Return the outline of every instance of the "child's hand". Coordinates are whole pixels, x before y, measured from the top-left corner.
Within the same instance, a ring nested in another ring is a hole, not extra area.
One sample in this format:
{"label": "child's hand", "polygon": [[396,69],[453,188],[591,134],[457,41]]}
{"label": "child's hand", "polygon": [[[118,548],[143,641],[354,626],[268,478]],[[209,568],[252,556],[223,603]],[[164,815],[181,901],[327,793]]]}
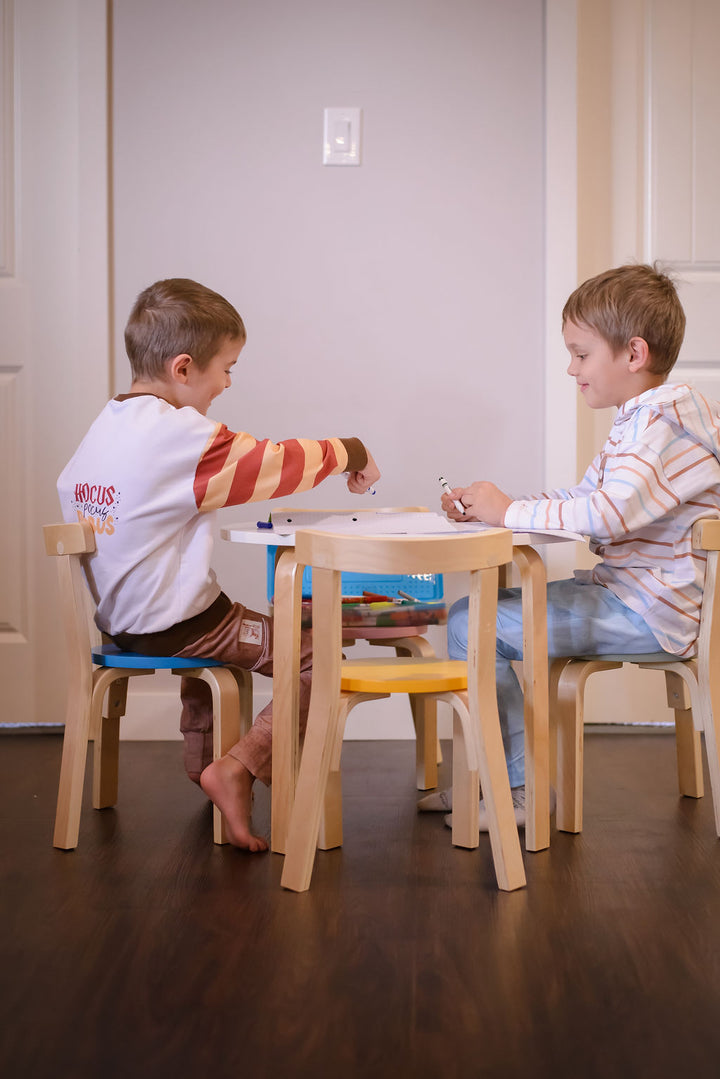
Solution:
{"label": "child's hand", "polygon": [[373,458],[368,451],[368,460],[363,470],[349,473],[347,483],[348,490],[352,493],[359,494],[365,494],[379,479],[381,474]]}
{"label": "child's hand", "polygon": [[[504,524],[505,513],[513,500],[492,483],[487,481],[477,481],[466,488],[454,488],[452,495],[442,494],[442,506],[450,519],[457,521],[477,520],[493,525],[500,526]],[[453,498],[461,501],[466,511],[464,516],[453,506]]]}
{"label": "child's hand", "polygon": [[443,493],[441,496],[441,506],[449,519],[457,521],[466,521],[471,520],[467,512],[463,514],[456,506],[454,502],[460,502],[464,489],[458,487],[451,490],[451,494]]}

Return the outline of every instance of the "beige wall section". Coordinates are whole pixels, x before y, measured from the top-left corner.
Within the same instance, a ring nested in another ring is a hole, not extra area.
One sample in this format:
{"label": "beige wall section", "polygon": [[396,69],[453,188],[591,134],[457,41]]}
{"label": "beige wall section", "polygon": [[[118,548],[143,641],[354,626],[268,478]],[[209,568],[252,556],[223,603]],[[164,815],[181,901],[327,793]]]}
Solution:
{"label": "beige wall section", "polygon": [[[643,258],[642,231],[642,194],[644,179],[644,148],[643,133],[645,41],[643,0],[596,2],[592,0],[578,0],[578,282],[609,267]],[[666,703],[663,674],[627,667],[589,680],[585,700],[585,722],[624,724],[673,721]],[[590,410],[577,394],[577,479],[604,443],[615,416],[615,409]],[[578,565],[590,567],[596,560],[586,548],[578,548]]]}
{"label": "beige wall section", "polygon": [[0,200],[0,259],[0,436],[2,521],[0,611],[0,723],[62,722],[64,718],[63,642],[60,635],[54,569],[43,552],[41,525],[59,518],[55,479],[94,413],[106,398],[108,381],[107,190],[106,123],[106,6],[96,0],[1,0],[0,7],[2,66],[0,70],[0,113],[3,119]]}
{"label": "beige wall section", "polygon": [[[294,435],[358,434],[366,440],[384,472],[376,498],[382,505],[439,504],[438,475],[460,483],[487,476],[514,492],[542,486],[544,422],[544,202],[543,1],[447,0],[372,0],[359,6],[327,0],[178,4],[170,0],[124,0],[114,6],[114,123],[118,388],[128,385],[121,338],[123,319],[139,289],[159,276],[189,275],[219,290],[236,304],[248,324],[248,339],[232,389],[215,403],[212,414],[229,425],[279,439]],[[362,165],[356,168],[322,167],[323,108],[355,105],[363,111]],[[263,552],[218,543],[216,562],[224,589],[253,605],[265,606]],[[385,721],[381,705],[356,719],[371,736],[412,732],[408,708],[397,726]],[[294,501],[301,505],[353,504],[339,479]],[[266,516],[270,505],[223,512],[224,521]]]}
{"label": "beige wall section", "polygon": [[[716,118],[720,102],[720,78],[716,61],[720,30],[720,8],[715,0],[694,0],[680,6],[672,0],[578,0],[578,264],[580,281],[611,265],[637,260],[660,260],[675,272],[688,318],[686,337],[673,377],[689,381],[714,398],[720,398],[720,369],[715,316],[720,302],[720,211],[716,192],[720,181],[720,137]],[[579,402],[578,469],[601,447],[612,421],[612,410],[590,412]]]}

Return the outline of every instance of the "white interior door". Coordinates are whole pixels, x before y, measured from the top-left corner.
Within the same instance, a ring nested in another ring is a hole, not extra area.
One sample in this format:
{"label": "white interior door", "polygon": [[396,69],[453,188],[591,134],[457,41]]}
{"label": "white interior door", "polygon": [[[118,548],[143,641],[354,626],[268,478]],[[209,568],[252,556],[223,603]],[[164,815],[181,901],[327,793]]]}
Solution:
{"label": "white interior door", "polygon": [[720,6],[716,0],[695,0],[678,6],[673,0],[653,0],[649,7],[648,44],[648,94],[647,155],[648,165],[646,239],[648,257],[667,260],[680,271],[680,292],[688,320],[686,336],[676,370],[678,376],[714,399],[720,399],[720,349],[717,336],[717,314],[720,308],[720,133],[717,116],[720,109]]}
{"label": "white interior door", "polygon": [[94,0],[0,0],[0,462],[0,725],[62,722],[64,705],[63,642],[59,626],[54,568],[43,554],[42,525],[60,517],[54,481],[87,426],[88,412],[100,408],[108,396],[107,109],[106,10]]}

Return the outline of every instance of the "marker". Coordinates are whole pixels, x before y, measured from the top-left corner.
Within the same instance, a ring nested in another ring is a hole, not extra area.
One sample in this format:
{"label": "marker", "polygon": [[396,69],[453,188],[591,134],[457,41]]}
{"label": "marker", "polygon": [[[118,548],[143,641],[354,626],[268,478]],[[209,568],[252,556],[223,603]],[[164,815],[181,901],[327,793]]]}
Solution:
{"label": "marker", "polygon": [[[439,477],[439,482],[445,493],[452,497],[452,490],[443,476]],[[463,504],[459,500],[453,499],[453,503],[457,510],[464,515],[466,515],[466,510]]]}

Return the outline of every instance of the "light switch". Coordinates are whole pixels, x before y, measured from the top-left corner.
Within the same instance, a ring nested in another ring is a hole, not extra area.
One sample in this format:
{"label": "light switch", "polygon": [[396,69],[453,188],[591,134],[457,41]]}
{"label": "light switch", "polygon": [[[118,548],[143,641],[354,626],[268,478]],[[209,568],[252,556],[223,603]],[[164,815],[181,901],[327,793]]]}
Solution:
{"label": "light switch", "polygon": [[360,165],[360,132],[361,108],[325,108],[324,115],[323,165]]}
{"label": "light switch", "polygon": [[349,120],[344,118],[335,122],[332,137],[332,153],[340,153],[349,151],[351,146],[351,125]]}

